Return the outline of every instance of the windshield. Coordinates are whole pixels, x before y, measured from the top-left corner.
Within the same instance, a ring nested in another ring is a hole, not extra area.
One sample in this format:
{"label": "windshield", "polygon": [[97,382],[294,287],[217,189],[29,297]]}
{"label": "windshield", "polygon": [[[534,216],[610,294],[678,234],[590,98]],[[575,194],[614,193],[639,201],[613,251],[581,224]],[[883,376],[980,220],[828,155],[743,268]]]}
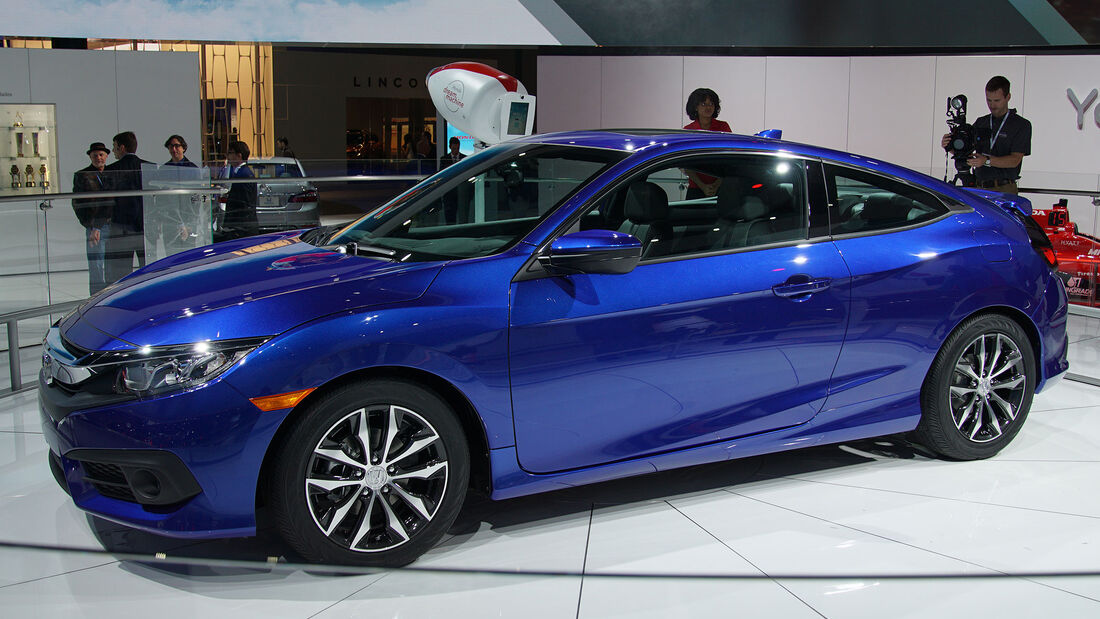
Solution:
{"label": "windshield", "polygon": [[430,261],[486,256],[506,249],[524,237],[546,216],[585,183],[626,154],[614,151],[568,146],[524,144],[502,144],[459,161],[343,229],[325,244],[356,244],[361,254],[384,256],[403,261]]}

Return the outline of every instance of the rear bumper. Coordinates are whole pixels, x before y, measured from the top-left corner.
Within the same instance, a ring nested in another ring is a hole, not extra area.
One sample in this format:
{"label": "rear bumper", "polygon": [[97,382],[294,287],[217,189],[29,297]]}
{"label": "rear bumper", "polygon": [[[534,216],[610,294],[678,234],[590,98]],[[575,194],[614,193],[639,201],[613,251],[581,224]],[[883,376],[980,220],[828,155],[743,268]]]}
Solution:
{"label": "rear bumper", "polygon": [[257,210],[257,220],[260,232],[269,232],[300,229],[316,227],[320,225],[319,213],[316,207],[316,203],[308,203],[306,208],[295,211],[281,210]]}

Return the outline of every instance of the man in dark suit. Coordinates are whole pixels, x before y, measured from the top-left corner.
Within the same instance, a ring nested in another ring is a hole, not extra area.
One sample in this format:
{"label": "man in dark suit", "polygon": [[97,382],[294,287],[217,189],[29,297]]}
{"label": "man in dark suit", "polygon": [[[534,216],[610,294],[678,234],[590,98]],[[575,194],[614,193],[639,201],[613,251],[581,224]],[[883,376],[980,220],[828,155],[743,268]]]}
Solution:
{"label": "man in dark suit", "polygon": [[[215,242],[257,235],[259,231],[257,215],[258,192],[256,182],[238,182],[232,184],[226,196],[225,212],[222,225],[215,237]],[[226,160],[228,169],[228,178],[234,180],[256,178],[251,169],[246,164],[251,150],[244,141],[233,141],[228,144]]]}
{"label": "man in dark suit", "polygon": [[[145,265],[144,228],[144,198],[140,196],[116,197],[106,252],[106,278],[109,283],[116,281],[132,272],[135,255],[140,268]],[[134,132],[126,131],[114,136],[112,151],[118,161],[105,167],[113,191],[143,190],[142,182],[141,165],[150,163],[136,156],[137,140]]]}
{"label": "man in dark suit", "polygon": [[[73,198],[72,204],[75,214],[86,231],[86,252],[89,269],[89,293],[94,295],[106,286],[104,251],[109,234],[114,202],[113,198],[107,198]],[[91,144],[87,151],[91,164],[73,174],[73,193],[108,191],[110,188],[105,170],[109,149],[101,142],[96,142]]]}

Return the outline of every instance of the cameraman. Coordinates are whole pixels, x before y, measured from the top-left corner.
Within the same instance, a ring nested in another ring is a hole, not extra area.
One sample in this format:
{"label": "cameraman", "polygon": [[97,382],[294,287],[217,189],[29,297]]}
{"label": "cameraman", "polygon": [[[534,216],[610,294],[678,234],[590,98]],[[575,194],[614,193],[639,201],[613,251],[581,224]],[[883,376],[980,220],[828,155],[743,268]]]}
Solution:
{"label": "cameraman", "polygon": [[[1030,122],[1008,107],[1010,96],[1010,82],[1004,76],[995,76],[989,80],[985,87],[986,101],[990,114],[979,118],[973,123],[975,139],[975,151],[965,160],[974,171],[977,187],[1012,194],[1018,194],[1017,180],[1020,175],[1023,157],[1030,154],[1032,128]],[[943,148],[948,148],[951,134],[945,134],[941,142]]]}

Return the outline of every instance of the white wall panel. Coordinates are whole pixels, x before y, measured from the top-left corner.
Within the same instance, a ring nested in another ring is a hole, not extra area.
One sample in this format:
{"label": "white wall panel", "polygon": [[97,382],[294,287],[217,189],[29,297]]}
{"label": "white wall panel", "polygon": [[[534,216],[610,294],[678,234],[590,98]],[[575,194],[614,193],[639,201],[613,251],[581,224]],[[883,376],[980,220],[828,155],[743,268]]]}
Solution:
{"label": "white wall panel", "polygon": [[857,57],[851,59],[851,74],[847,120],[848,134],[847,150],[927,172],[930,153],[933,148],[940,151],[938,127],[933,126],[932,113],[935,107],[935,97],[929,85],[934,84],[936,59],[932,57]]}
{"label": "white wall panel", "polygon": [[168,152],[162,145],[170,134],[182,134],[189,144],[189,159],[201,159],[201,118],[199,106],[198,53],[121,51],[115,53],[117,74],[118,110],[118,124],[120,131],[133,130],[139,139],[138,155],[154,163],[162,163],[168,159]]}
{"label": "white wall panel", "polygon": [[0,48],[0,103],[26,103],[30,101],[30,84],[28,54],[28,49]]}
{"label": "white wall panel", "polygon": [[[31,49],[30,58],[33,103],[47,103],[56,105],[58,169],[51,171],[52,181],[62,193],[72,191],[72,173],[90,164],[86,151],[90,143],[101,140],[110,148],[112,136],[118,132],[114,53],[77,50],[45,50]],[[49,262],[51,270],[73,270],[86,268],[84,232],[73,212],[69,201],[52,201],[53,208],[47,211],[49,243]]]}
{"label": "white wall panel", "polygon": [[847,145],[847,128],[850,58],[769,57],[767,61],[767,82],[765,124],[770,128],[782,129],[784,139],[844,150]]}
{"label": "white wall panel", "polygon": [[598,128],[600,124],[601,106],[602,58],[597,56],[539,56],[538,61],[538,80],[535,92],[537,98],[536,115],[536,130],[543,133],[557,131]]}
{"label": "white wall panel", "polygon": [[684,102],[682,98],[684,57],[647,56],[643,57],[603,57],[601,88],[602,109],[600,128],[679,128],[684,125],[680,121],[684,114]]}
{"label": "white wall panel", "polygon": [[[1032,154],[1024,160],[1021,183],[1026,186],[1089,190],[1098,190],[1097,175],[1100,171],[1100,129],[1095,116],[1100,97],[1085,112],[1081,129],[1077,125],[1077,112],[1067,93],[1067,89],[1072,88],[1079,102],[1083,103],[1092,89],[1100,89],[1100,56],[1032,56],[1026,58],[1026,90],[1013,96],[1012,102],[1027,110],[1026,117],[1033,122]],[[1087,197],[1070,197],[1069,202],[1072,219],[1083,233],[1097,234],[1100,229],[1096,208]],[[1055,199],[1051,195],[1035,195],[1030,197],[1035,205],[1048,207]]]}
{"label": "white wall panel", "polygon": [[684,108],[688,97],[693,90],[702,87],[710,88],[718,94],[723,105],[719,118],[728,122],[735,133],[754,134],[764,129],[765,109],[766,59],[761,57],[685,57],[683,64],[683,91],[681,96],[680,127],[690,123]]}
{"label": "white wall panel", "polygon": [[56,113],[59,168],[51,173],[59,191],[68,192],[72,191],[72,177],[74,172],[90,164],[86,152],[91,142],[102,141],[110,148],[111,137],[118,133],[117,98],[115,84],[114,53],[76,50],[30,50],[33,103],[56,104]]}
{"label": "white wall panel", "polygon": [[1024,160],[1026,168],[1096,175],[1100,168],[1100,130],[1095,113],[1099,102],[1094,102],[1086,111],[1082,128],[1078,128],[1075,108],[1066,91],[1071,87],[1081,104],[1093,89],[1100,89],[1100,56],[1035,56],[1026,59],[1026,89],[1019,93],[1014,92],[1011,103],[1016,104],[1033,124],[1033,146],[1031,156]]}

